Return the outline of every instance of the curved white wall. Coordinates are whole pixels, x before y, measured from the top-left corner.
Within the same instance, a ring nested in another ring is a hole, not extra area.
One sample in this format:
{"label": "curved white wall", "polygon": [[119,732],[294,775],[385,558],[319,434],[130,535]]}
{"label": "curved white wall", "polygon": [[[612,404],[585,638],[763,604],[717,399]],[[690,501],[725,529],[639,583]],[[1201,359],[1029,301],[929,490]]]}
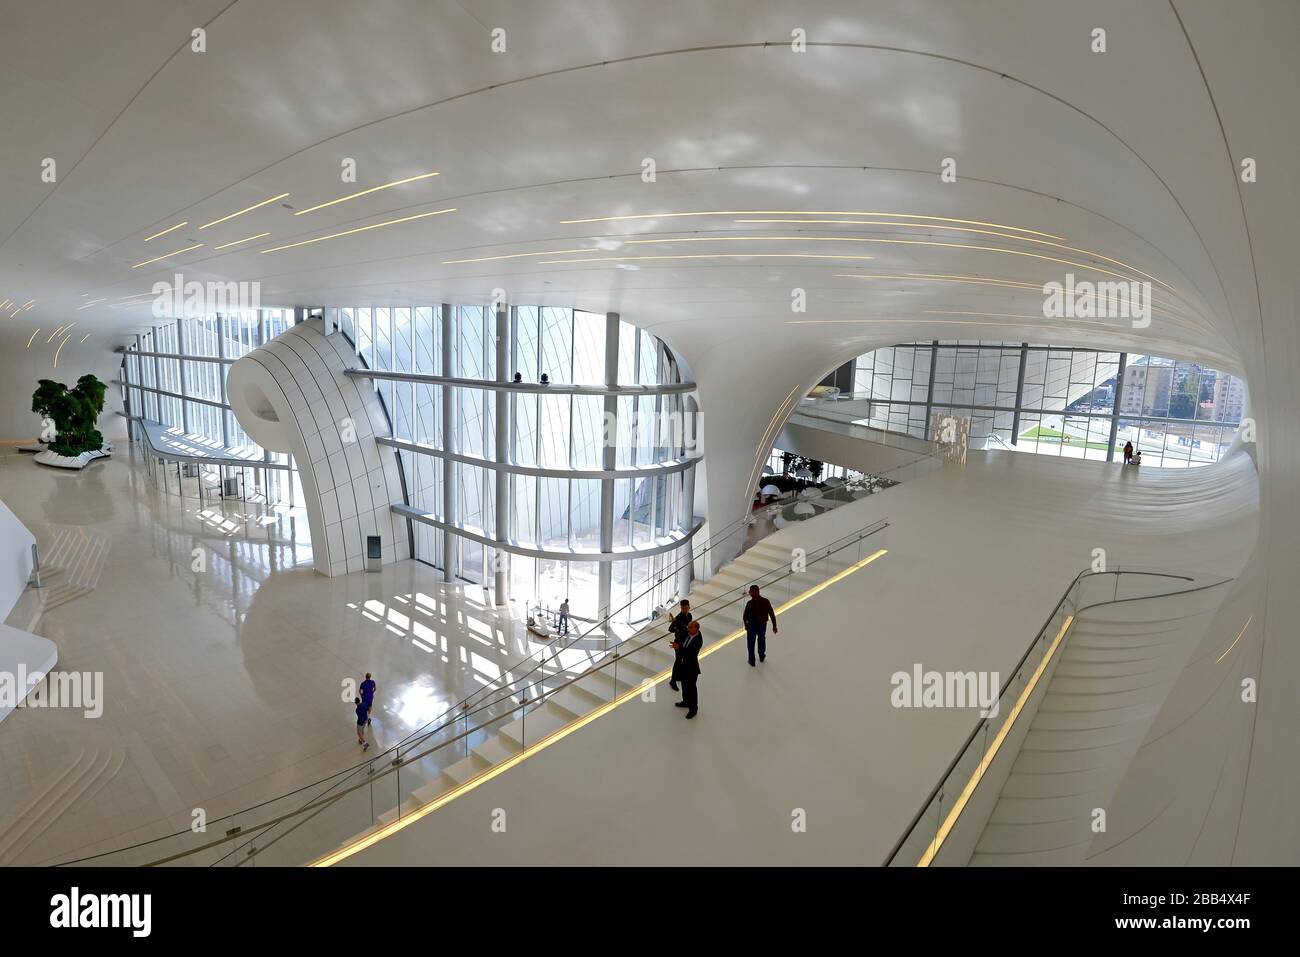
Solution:
{"label": "curved white wall", "polygon": [[376,435],[387,435],[390,429],[378,396],[366,380],[353,380],[344,373],[358,360],[342,334],[324,336],[321,320],[310,320],[294,326],[232,364],[227,381],[228,399],[241,426],[264,448],[294,456],[306,500],[316,570],[329,577],[364,570],[366,536],[378,534],[382,538],[384,564],[409,557],[407,521],[392,514],[390,506],[404,501],[400,470],[394,450],[375,442]]}

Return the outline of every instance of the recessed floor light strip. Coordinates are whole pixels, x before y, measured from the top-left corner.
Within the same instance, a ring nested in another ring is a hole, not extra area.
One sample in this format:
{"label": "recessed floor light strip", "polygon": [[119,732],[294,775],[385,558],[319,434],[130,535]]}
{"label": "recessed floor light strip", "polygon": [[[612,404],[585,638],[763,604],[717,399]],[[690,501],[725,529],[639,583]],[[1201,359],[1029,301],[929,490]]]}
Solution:
{"label": "recessed floor light strip", "polygon": [[917,867],[926,867],[930,865],[990,765],[995,758],[1003,743],[1054,655],[1075,617],[1072,613],[1067,618],[1020,695],[1018,700],[952,807],[929,847],[918,863]]}
{"label": "recessed floor light strip", "polygon": [[448,208],[348,230],[308,240],[261,250],[263,254],[282,250],[295,248],[319,242],[342,237],[397,224],[426,218],[456,211],[456,208]]}
{"label": "recessed floor light strip", "polygon": [[143,241],[147,242],[172,232],[188,224],[187,221],[183,221],[175,225],[145,238]]}
{"label": "recessed floor light strip", "polygon": [[47,343],[52,342],[53,338],[71,329],[72,325],[75,325],[75,321],[64,326],[59,326],[51,335],[47,340]]}
{"label": "recessed floor light strip", "polygon": [[[631,687],[628,691],[568,725],[559,729],[505,761],[486,770],[431,802],[333,852],[314,861],[311,866],[320,867],[331,866],[369,847],[486,783],[629,701],[640,697],[644,692],[646,683],[659,684],[671,677],[671,668]],[[775,612],[782,614],[888,553],[887,549],[881,548],[840,572],[781,605]],[[707,657],[746,634],[743,628],[732,632],[700,652],[700,657]]]}
{"label": "recessed floor light strip", "polygon": [[199,227],[200,230],[206,229],[212,226],[217,225],[278,200],[288,197],[290,193],[286,192],[272,197],[221,218],[205,224]]}
{"label": "recessed floor light strip", "polygon": [[133,265],[131,268],[138,268],[158,262],[204,246],[201,242],[188,247]]}
{"label": "recessed floor light strip", "polygon": [[214,251],[223,249],[254,240],[269,236],[271,232],[267,231],[252,236],[220,245],[214,247]]}
{"label": "recessed floor light strip", "polygon": [[37,327],[34,331],[27,344],[26,348],[30,348],[36,336],[40,331],[40,327]]}
{"label": "recessed floor light strip", "polygon": [[78,307],[75,311],[81,311],[98,303],[106,301],[106,298],[101,298],[92,300]]}
{"label": "recessed floor light strip", "polygon": [[295,212],[294,216],[298,216],[379,191],[413,182],[439,176],[439,172],[431,172],[410,177],[367,189]]}
{"label": "recessed floor light strip", "polygon": [[909,213],[899,213],[875,211],[816,211],[794,210],[733,210],[729,211],[702,211],[644,214],[565,220],[560,220],[561,224],[578,224],[643,220],[648,219],[725,216],[880,216],[893,218],[920,219],[980,226],[987,226],[1032,234],[1063,241],[1063,237],[1039,231],[1003,224]]}

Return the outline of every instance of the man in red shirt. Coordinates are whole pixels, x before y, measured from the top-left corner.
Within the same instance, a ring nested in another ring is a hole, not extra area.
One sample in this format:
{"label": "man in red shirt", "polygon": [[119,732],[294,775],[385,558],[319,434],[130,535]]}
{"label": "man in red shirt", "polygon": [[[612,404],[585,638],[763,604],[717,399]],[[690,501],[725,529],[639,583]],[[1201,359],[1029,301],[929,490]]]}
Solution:
{"label": "man in red shirt", "polygon": [[749,589],[750,600],[745,605],[742,617],[746,632],[748,655],[748,662],[751,667],[755,666],[755,647],[756,641],[759,661],[765,661],[766,643],[766,625],[770,618],[774,634],[779,633],[774,610],[769,600],[761,596],[759,586],[751,585]]}

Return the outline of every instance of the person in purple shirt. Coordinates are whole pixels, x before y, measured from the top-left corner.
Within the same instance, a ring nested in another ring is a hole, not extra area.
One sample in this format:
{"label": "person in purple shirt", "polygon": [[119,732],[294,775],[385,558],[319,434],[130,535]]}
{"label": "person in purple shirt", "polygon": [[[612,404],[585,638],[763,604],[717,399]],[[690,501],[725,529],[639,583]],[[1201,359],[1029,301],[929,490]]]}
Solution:
{"label": "person in purple shirt", "polygon": [[371,673],[366,673],[365,679],[360,685],[359,689],[361,702],[365,705],[367,711],[366,726],[370,725],[369,713],[373,706],[376,684],[372,677]]}
{"label": "person in purple shirt", "polygon": [[356,718],[357,716],[356,729],[358,743],[362,745],[364,750],[368,750],[369,744],[365,738],[365,730],[369,720],[369,709],[360,697],[354,698]]}

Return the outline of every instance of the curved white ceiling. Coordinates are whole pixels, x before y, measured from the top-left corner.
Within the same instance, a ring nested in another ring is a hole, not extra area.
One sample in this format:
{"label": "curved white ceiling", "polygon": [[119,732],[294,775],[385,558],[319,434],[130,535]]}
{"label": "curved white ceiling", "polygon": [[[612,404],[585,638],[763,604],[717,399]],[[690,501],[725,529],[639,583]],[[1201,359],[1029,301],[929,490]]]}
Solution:
{"label": "curved white ceiling", "polygon": [[[1252,320],[1232,314],[1222,278],[1250,268],[1245,241],[1207,250],[1205,228],[1232,235],[1242,221],[1221,136],[1192,52],[1170,5],[1038,3],[811,3],[792,13],[786,3],[461,3],[414,0],[376,5],[195,1],[158,12],[155,4],[22,5],[3,72],[0,222],[0,298],[37,302],[3,329],[8,340],[25,339],[34,327],[77,319],[80,329],[112,337],[148,323],[151,284],[168,278],[260,280],[264,304],[487,301],[499,286],[515,300],[570,303],[652,327],[690,359],[740,335],[759,335],[823,365],[876,342],[937,334],[1119,345],[1199,358],[1240,371]],[[1069,273],[1092,279],[1156,277],[1152,326],[1043,320],[1040,285]],[[293,212],[369,187],[436,170],[440,175],[296,217]],[[453,211],[278,252],[265,249],[447,208]],[[579,223],[564,220],[714,210],[734,214]],[[204,231],[197,226],[284,193],[288,196]],[[207,52],[189,50],[190,28],[206,23]],[[1092,27],[1108,29],[1108,53],[1089,52]],[[344,157],[358,161],[358,183],[339,181]],[[58,161],[58,183],[40,182],[44,157]],[[791,312],[792,289],[807,290],[807,313]],[[957,183],[940,182],[945,157],[957,160]],[[132,265],[201,243],[202,247],[138,269]],[[491,52],[491,29],[505,29],[506,53]],[[790,49],[793,30],[806,31],[807,53]],[[645,158],[657,163],[656,182],[641,180]],[[269,235],[223,251],[214,247],[262,233]],[[146,243],[145,238],[184,220],[188,225]]]}
{"label": "curved white ceiling", "polygon": [[[5,427],[19,436],[32,374],[54,358],[46,331],[75,320],[63,359],[69,368],[108,368],[111,346],[150,322],[149,305],[122,305],[170,276],[260,282],[265,305],[487,301],[498,286],[512,299],[611,310],[662,335],[689,362],[701,385],[711,518],[748,502],[746,475],[805,386],[838,361],[890,341],[936,337],[1055,341],[1132,349],[1201,360],[1246,375],[1258,431],[1262,538],[1250,582],[1261,698],[1249,715],[1249,777],[1224,824],[1236,860],[1293,862],[1300,842],[1294,731],[1300,721],[1297,567],[1300,563],[1300,280],[1292,241],[1300,203],[1292,167],[1300,149],[1295,107],[1300,8],[1293,0],[980,0],[711,0],[382,0],[198,0],[41,3],[0,0],[6,55],[0,58],[0,266],[0,311]],[[1149,328],[1042,319],[1042,282],[1078,277],[1155,276],[1156,314]],[[303,209],[376,185],[437,170],[439,175],[297,216]],[[273,252],[265,250],[399,219],[406,222]],[[1259,182],[1241,184],[1237,165],[1248,156],[1259,162]],[[203,230],[197,227],[282,194],[289,196]],[[191,29],[207,28],[207,52],[190,52]],[[339,181],[344,158],[358,161],[357,184]],[[1106,29],[1107,53],[1090,52],[1093,29]],[[958,182],[940,182],[940,164],[955,158]],[[203,247],[135,269],[133,265],[202,242]],[[58,182],[41,181],[43,159],[57,160]],[[792,290],[806,290],[807,312],[791,311]],[[657,163],[656,182],[641,181],[644,159]],[[791,50],[792,31],[805,31],[807,52]],[[490,50],[496,28],[505,30],[506,52]]]}

